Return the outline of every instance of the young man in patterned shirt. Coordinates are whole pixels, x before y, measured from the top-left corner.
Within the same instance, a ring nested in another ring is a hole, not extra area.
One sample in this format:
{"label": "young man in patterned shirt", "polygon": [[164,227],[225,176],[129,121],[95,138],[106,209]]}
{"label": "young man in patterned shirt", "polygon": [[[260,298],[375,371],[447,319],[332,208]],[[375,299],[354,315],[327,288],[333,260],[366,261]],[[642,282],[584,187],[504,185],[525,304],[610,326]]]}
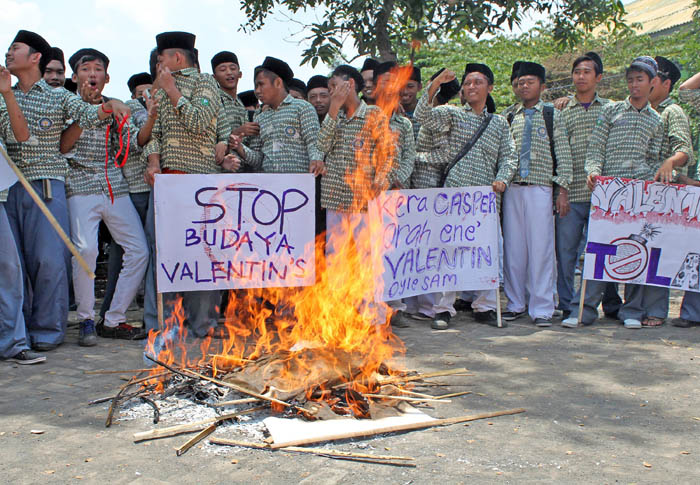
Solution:
{"label": "young man in patterned shirt", "polygon": [[[66,179],[66,193],[71,225],[71,240],[93,271],[96,267],[99,225],[101,221],[105,223],[115,242],[125,249],[124,263],[119,275],[109,310],[105,314],[104,321],[99,322],[96,329],[94,320],[95,292],[94,281],[77,262],[73,260],[73,283],[78,316],[81,320],[79,332],[79,346],[94,346],[97,342],[97,335],[130,340],[142,332],[126,323],[126,310],[134,298],[145,273],[148,251],[142,224],[129,196],[129,187],[121,170],[115,166],[115,155],[121,142],[125,143],[130,129],[136,139],[136,128],[132,123],[125,124],[120,142],[117,126],[112,123],[109,143],[108,150],[109,161],[105,162],[105,139],[108,129],[107,124],[91,129],[83,129],[75,122],[63,133],[61,141],[61,152],[67,154],[70,150],[68,175]],[[97,105],[105,101],[102,94],[105,84],[109,82],[108,66],[109,60],[106,55],[94,49],[80,49],[68,59],[73,72],[72,80],[78,84],[83,100]]]}
{"label": "young man in patterned shirt", "polygon": [[[566,193],[572,180],[572,158],[566,127],[560,113],[541,101],[541,94],[545,88],[546,71],[543,66],[530,62],[522,62],[518,74],[518,90],[522,103],[513,114],[511,126],[519,159],[518,170],[511,185],[505,193],[503,209],[504,257],[504,290],[508,301],[507,310],[503,315],[503,320],[510,321],[520,317],[527,311],[535,325],[549,328],[554,310],[555,287],[554,266],[555,253],[554,242],[554,220],[552,216],[553,184],[558,186],[559,194]],[[556,212],[564,215],[569,211],[561,196],[557,199]],[[552,133],[550,134],[545,117],[547,111],[552,118]]]}
{"label": "young man in patterned shirt", "polygon": [[[590,137],[585,166],[588,188],[593,190],[597,176],[609,176],[644,180],[658,166],[663,134],[663,126],[660,115],[652,108],[648,100],[652,87],[652,80],[657,76],[657,65],[653,58],[645,56],[635,59],[625,71],[630,95],[626,100],[607,104],[603,108]],[[583,318],[581,322],[574,316],[566,320],[567,326],[574,326],[578,324],[591,325],[599,315],[597,309],[603,298],[603,293],[607,283],[603,281],[588,280],[584,297]],[[625,300],[619,314],[626,328],[641,328],[645,310],[640,305],[640,298],[635,298],[640,290],[639,285],[626,284],[625,289]],[[580,289],[571,305],[571,309],[578,309],[581,296]]]}
{"label": "young man in patterned shirt", "polygon": [[[681,306],[680,317],[672,319],[672,325],[677,327],[686,328],[696,326],[700,326],[700,292],[686,291]],[[700,111],[700,73],[697,73],[679,86],[679,96],[681,101],[689,104],[698,111]],[[696,173],[694,177],[689,174],[680,177],[678,182],[696,186],[700,186],[698,174]]]}
{"label": "young man in patterned shirt", "polygon": [[[5,207],[8,191],[3,189],[0,194],[0,359],[22,365],[35,364],[46,360],[45,356],[32,351],[22,310],[23,298],[23,284],[20,258],[7,215]],[[26,120],[14,97],[12,89],[10,70],[0,66],[0,121],[0,125],[4,128],[0,134],[0,139],[5,140],[9,137],[17,141],[27,141],[30,135]],[[0,146],[4,150],[4,144],[0,141]],[[10,133],[6,132],[9,126]]]}
{"label": "young man in patterned shirt", "polygon": [[[149,94],[153,86],[153,80],[151,74],[143,72],[131,76],[127,82],[132,97],[124,103],[131,109],[131,123],[139,130],[136,143],[131,145],[130,155],[122,169],[123,174],[129,187],[129,196],[139,216],[142,227],[144,227],[147,213],[150,194],[150,186],[144,181],[144,174],[147,162],[142,152],[142,147],[148,142],[157,114],[157,103]],[[109,244],[108,258],[107,281],[103,300],[100,311],[100,319],[103,320],[110,307],[118,279],[123,263],[123,248],[114,240]],[[145,331],[133,336],[134,339],[144,337]],[[143,296],[141,285],[138,293]]]}
{"label": "young man in patterned shirt", "polygon": [[328,77],[320,75],[315,75],[308,80],[307,87],[308,91],[307,95],[308,101],[315,109],[319,119],[319,124],[322,123],[328,111],[330,104],[330,95],[328,87]]}
{"label": "young man in patterned shirt", "polygon": [[[685,172],[685,168],[692,159],[693,151],[689,120],[683,109],[669,97],[674,85],[681,78],[681,72],[673,62],[658,55],[655,59],[658,66],[657,76],[652,80],[652,90],[649,96],[649,101],[652,107],[660,114],[663,128],[663,139],[661,147],[661,152],[656,165],[651,167],[651,171],[647,173],[645,179],[658,181],[664,183],[670,183],[676,180],[676,171]],[[669,297],[669,288],[650,286],[637,286],[627,297],[631,300],[638,299],[637,303],[629,302],[645,310],[645,315],[642,321],[642,326],[649,327],[656,327],[663,324],[668,315]]]}
{"label": "young man in patterned shirt", "polygon": [[[158,114],[150,140],[143,151],[148,163],[145,174],[146,182],[153,187],[155,175],[159,173],[182,174],[209,174],[238,170],[241,162],[234,156],[224,156],[231,130],[222,112],[221,97],[217,83],[211,75],[199,72],[194,66],[195,58],[194,51],[195,35],[184,32],[164,32],[156,36],[158,57],[158,72],[156,80],[160,89],[154,94],[158,101]],[[222,336],[217,330],[220,291],[195,291],[183,293],[182,297],[185,314],[193,334],[198,337],[209,335]],[[146,276],[144,319],[147,331],[158,329],[156,302],[155,265],[155,225],[153,195],[152,191],[146,223],[146,231],[151,247],[151,255]],[[177,295],[164,293],[165,319],[169,318]]]}
{"label": "young man in patterned shirt", "polygon": [[256,170],[261,170],[266,173],[312,173],[317,176],[323,172],[323,157],[317,146],[318,133],[320,128],[317,115],[313,107],[306,101],[293,98],[288,91],[288,85],[293,77],[293,72],[286,62],[267,56],[262,65],[255,68],[255,92],[258,99],[270,108],[257,114],[254,119],[260,126],[260,135],[250,139],[247,145],[235,142],[234,147],[247,165]]}
{"label": "young man in patterned shirt", "polygon": [[[432,107],[433,100],[441,86],[454,80],[457,76],[451,71],[442,71],[429,85],[416,107],[416,117],[422,128],[439,133],[438,138],[448,140],[441,143],[446,149],[438,147],[429,153],[419,155],[419,161],[441,166],[445,166],[451,163],[478,130],[487,117],[487,99],[493,88],[494,74],[486,64],[468,63],[465,68],[461,90],[466,103],[463,108],[448,105]],[[445,187],[491,186],[497,194],[503,193],[515,174],[517,163],[514,142],[507,122],[502,116],[492,115],[491,120],[479,139],[469,152],[456,163],[446,176]],[[496,326],[496,290],[474,291],[476,298],[472,304],[476,321]],[[456,295],[451,293],[450,309],[436,314],[432,325],[434,329],[446,329],[454,312],[453,304]]]}
{"label": "young man in patterned shirt", "polygon": [[597,87],[603,76],[603,62],[595,52],[589,52],[577,58],[573,63],[572,76],[576,92],[561,113],[566,128],[572,156],[573,179],[568,191],[557,194],[561,204],[569,207],[568,213],[560,212],[555,217],[558,308],[563,314],[563,325],[567,326],[567,319],[577,309],[571,308],[571,301],[574,296],[574,280],[576,264],[579,257],[579,247],[585,238],[584,231],[589,217],[591,193],[587,186],[585,169],[586,153],[590,136],[603,108],[610,101],[598,96]]}
{"label": "young man in patterned shirt", "polygon": [[368,105],[373,105],[375,102],[374,97],[374,85],[373,81],[374,77],[374,69],[381,63],[373,58],[366,58],[360,70],[360,73],[363,79],[364,86],[362,90],[362,100]]}
{"label": "young man in patterned shirt", "polygon": [[501,115],[507,119],[510,115],[515,113],[520,106],[520,97],[518,89],[518,75],[520,67],[523,61],[516,61],[512,66],[510,81],[512,89],[516,102],[504,109]]}
{"label": "young man in patterned shirt", "polygon": [[423,88],[420,68],[412,66],[412,71],[410,79],[406,83],[400,92],[400,101],[402,114],[411,121],[412,125],[413,125],[414,137],[417,140],[420,128],[420,124],[415,121],[414,114],[418,100],[418,94]]}
{"label": "young man in patterned shirt", "polygon": [[[12,89],[25,117],[32,136],[27,143],[18,143],[8,138],[4,127],[0,128],[7,141],[7,151],[38,193],[44,197],[47,206],[67,234],[70,233],[64,182],[68,168],[66,159],[59,152],[59,143],[62,131],[69,119],[86,129],[96,127],[103,119],[112,118],[120,121],[129,114],[129,108],[117,100],[111,100],[101,105],[90,105],[66,90],[52,88],[43,79],[43,72],[50,54],[50,45],[37,34],[21,30],[11,45],[6,56],[8,70],[20,80]],[[51,350],[63,342],[68,317],[68,266],[70,262],[70,254],[58,235],[21,184],[15,184],[9,192],[6,208],[10,225],[21,252],[22,265],[25,284],[24,315],[32,347],[36,350]]]}
{"label": "young man in patterned shirt", "polygon": [[259,124],[248,120],[248,116],[246,108],[238,97],[237,93],[238,83],[242,77],[242,73],[237,56],[233,52],[227,51],[221,51],[211,58],[211,64],[213,75],[219,86],[224,113],[232,130],[231,134],[240,137],[255,136],[259,135],[260,129]]}
{"label": "young man in patterned shirt", "polygon": [[65,63],[63,51],[57,47],[52,47],[50,59],[46,67],[43,75],[44,79],[50,86],[55,88],[64,86],[66,80],[65,71]]}
{"label": "young man in patterned shirt", "polygon": [[289,95],[296,99],[302,100],[306,100],[307,96],[307,87],[305,83],[301,80],[297,78],[292,78],[288,85],[288,89]]}

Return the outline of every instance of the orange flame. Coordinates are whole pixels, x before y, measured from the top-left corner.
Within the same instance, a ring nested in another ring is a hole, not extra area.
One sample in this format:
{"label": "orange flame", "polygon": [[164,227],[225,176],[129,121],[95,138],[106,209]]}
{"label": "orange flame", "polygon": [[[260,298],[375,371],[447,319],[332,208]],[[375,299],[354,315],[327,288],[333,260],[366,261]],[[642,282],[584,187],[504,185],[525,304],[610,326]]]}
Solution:
{"label": "orange flame", "polygon": [[[272,393],[301,389],[308,399],[324,399],[332,406],[338,402],[322,384],[347,384],[346,403],[354,415],[367,415],[366,404],[356,400],[357,393],[377,391],[377,374],[387,372],[386,364],[397,365],[393,359],[404,351],[403,343],[392,333],[388,316],[390,310],[384,302],[374,302],[379,289],[373,270],[370,218],[366,217],[364,227],[358,228],[359,222],[344,221],[342,227],[334,229],[329,239],[337,250],[326,259],[323,250],[324,235],[319,235],[314,249],[310,247],[306,251],[316,251],[316,261],[326,260],[326,265],[318,272],[316,284],[308,287],[231,290],[225,314],[226,339],[206,338],[199,343],[200,360],[188,358],[182,301],[176,301],[175,310],[162,331],[151,331],[145,351],[168,364],[187,366],[210,364],[214,375],[247,365],[262,357],[273,356],[278,360],[265,371],[271,374],[267,391]],[[355,169],[347,172],[345,178],[354,195],[352,211],[366,210],[367,202],[373,199],[383,190],[389,189],[389,175],[396,167],[397,135],[390,126],[390,118],[398,109],[400,90],[410,78],[412,71],[410,65],[396,69],[379,80],[376,98],[380,110],[372,110],[361,135],[368,141],[364,150],[357,150]],[[159,337],[165,342],[161,349],[157,344]],[[176,334],[176,339],[163,338]]]}

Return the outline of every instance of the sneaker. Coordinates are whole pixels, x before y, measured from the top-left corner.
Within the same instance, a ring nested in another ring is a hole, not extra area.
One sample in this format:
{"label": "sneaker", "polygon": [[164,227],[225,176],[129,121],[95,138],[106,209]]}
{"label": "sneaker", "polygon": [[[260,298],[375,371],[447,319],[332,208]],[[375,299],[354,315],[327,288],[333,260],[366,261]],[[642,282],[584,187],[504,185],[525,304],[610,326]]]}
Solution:
{"label": "sneaker", "polygon": [[103,338],[107,338],[127,340],[144,340],[147,336],[145,329],[134,327],[125,323],[120,324],[115,327],[106,326],[103,322],[99,322],[96,327],[97,335]]}
{"label": "sneaker", "polygon": [[[490,310],[482,312],[474,312],[473,315],[474,319],[479,323],[487,324],[494,327],[498,327],[497,315],[494,310]],[[509,326],[503,320],[501,328]]]}
{"label": "sneaker", "polygon": [[577,328],[578,326],[578,318],[574,317],[564,319],[561,323],[562,327],[569,328]]}
{"label": "sneaker", "polygon": [[22,365],[29,365],[41,363],[46,361],[46,357],[44,355],[33,352],[30,350],[23,350],[14,356],[5,360],[9,362],[13,362]]}
{"label": "sneaker", "polygon": [[412,313],[409,315],[412,319],[422,321],[428,321],[433,320],[433,317],[421,312],[415,312],[417,313]]}
{"label": "sneaker", "polygon": [[678,318],[674,318],[671,322],[671,323],[674,327],[685,328],[689,328],[698,325],[700,325],[700,323],[692,321],[679,317]]}
{"label": "sneaker", "polygon": [[454,307],[457,312],[472,311],[472,302],[467,301],[460,298],[457,298],[454,303]]}
{"label": "sneaker", "polygon": [[449,323],[451,319],[451,316],[449,312],[441,312],[436,315],[431,324],[431,328],[437,330],[443,330],[449,328]]}
{"label": "sneaker", "polygon": [[78,345],[88,347],[97,345],[97,337],[95,325],[94,321],[90,319],[86,319],[80,323]]}
{"label": "sneaker", "polygon": [[561,318],[563,315],[563,310],[557,309],[556,309],[553,311],[552,318]]}
{"label": "sneaker", "polygon": [[46,352],[54,350],[58,347],[58,344],[52,344],[39,342],[35,342],[31,344],[32,351],[33,350],[41,352]]}
{"label": "sneaker", "polygon": [[552,323],[551,318],[546,318],[538,317],[540,318],[535,318],[534,323],[537,327],[544,328],[553,326],[552,325]]}
{"label": "sneaker", "polygon": [[502,313],[502,320],[507,321],[513,321],[525,315],[527,313],[524,311],[520,312],[516,312],[509,311]]}
{"label": "sneaker", "polygon": [[624,320],[624,327],[630,329],[638,329],[642,328],[642,326],[641,321],[640,321],[636,319],[630,319],[632,318]]}

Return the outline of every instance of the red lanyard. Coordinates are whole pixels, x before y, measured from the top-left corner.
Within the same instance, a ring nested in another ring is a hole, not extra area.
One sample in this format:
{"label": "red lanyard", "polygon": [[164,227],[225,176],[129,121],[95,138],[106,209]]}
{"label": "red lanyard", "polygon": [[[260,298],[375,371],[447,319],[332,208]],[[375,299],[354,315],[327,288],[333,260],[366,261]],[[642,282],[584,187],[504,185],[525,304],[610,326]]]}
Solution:
{"label": "red lanyard", "polygon": [[[125,116],[119,124],[118,126],[119,146],[119,150],[115,156],[114,164],[116,168],[123,168],[129,156],[130,142],[130,131],[127,125],[127,136],[126,149],[124,150],[123,137],[122,135],[124,126],[128,120],[128,116]],[[106,130],[105,145],[106,152],[105,159],[105,175],[112,204],[114,203],[114,199],[112,187],[108,175],[109,155],[110,133],[111,124],[108,125]],[[120,164],[119,162],[119,158],[123,151],[124,151],[124,156]]]}

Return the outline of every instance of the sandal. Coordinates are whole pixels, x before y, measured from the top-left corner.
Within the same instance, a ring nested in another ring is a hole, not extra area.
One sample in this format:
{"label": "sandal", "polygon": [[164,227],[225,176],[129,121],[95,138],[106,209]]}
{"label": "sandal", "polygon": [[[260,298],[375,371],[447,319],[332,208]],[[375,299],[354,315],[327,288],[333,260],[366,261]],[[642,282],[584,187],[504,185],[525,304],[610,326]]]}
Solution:
{"label": "sandal", "polygon": [[642,326],[647,327],[658,327],[663,325],[666,319],[662,319],[657,317],[648,317],[643,320],[642,325]]}

